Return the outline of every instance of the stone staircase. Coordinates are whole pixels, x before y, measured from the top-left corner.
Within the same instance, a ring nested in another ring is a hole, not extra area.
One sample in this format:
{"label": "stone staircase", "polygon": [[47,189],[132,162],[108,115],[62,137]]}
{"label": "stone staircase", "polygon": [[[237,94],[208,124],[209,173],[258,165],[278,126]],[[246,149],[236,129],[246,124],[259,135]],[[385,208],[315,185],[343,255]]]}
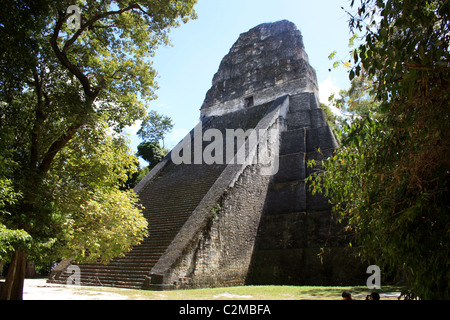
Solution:
{"label": "stone staircase", "polygon": [[[144,215],[149,223],[149,235],[140,245],[135,247],[123,257],[114,259],[106,265],[100,263],[90,264],[77,264],[80,269],[81,285],[108,286],[141,289],[146,277],[160,257],[165,251],[197,205],[223,170],[223,166],[181,166],[169,165],[153,182],[150,187],[145,188],[141,193],[141,202],[145,208]],[[69,275],[66,271],[54,282],[65,283]],[[182,170],[182,174],[178,171]]]}
{"label": "stone staircase", "polygon": [[[149,236],[139,245],[135,247],[123,257],[114,259],[106,265],[100,263],[88,264],[76,264],[80,269],[80,285],[105,286],[140,289],[145,287],[145,282],[153,267],[164,253],[187,220],[225,168],[227,164],[199,165],[175,165],[170,159],[165,166],[139,191],[140,201],[144,208],[143,214],[148,221]],[[247,109],[204,121],[203,130],[214,127],[224,133],[227,128],[241,128],[245,130],[254,127],[265,113],[271,104]],[[71,274],[64,270],[51,276],[49,282],[58,283],[66,283]],[[208,144],[204,143],[204,147]]]}
{"label": "stone staircase", "polygon": [[[268,169],[264,164],[196,165],[174,165],[168,156],[150,172],[135,189],[145,208],[144,214],[149,223],[149,237],[122,258],[115,259],[107,265],[96,264],[80,265],[81,284],[153,289],[186,288],[237,284],[336,285],[349,282],[349,275],[365,275],[364,270],[354,271],[355,261],[347,250],[348,239],[342,236],[342,228],[332,223],[329,204],[323,197],[311,195],[304,181],[313,171],[305,165],[309,159],[319,160],[332,154],[337,143],[318,104],[317,95],[318,86],[315,71],[309,64],[300,31],[289,20],[260,25],[242,34],[222,61],[201,108],[202,129],[218,128],[224,136],[226,129],[272,128],[280,135],[276,144],[262,136],[256,150],[270,151],[270,155],[276,155],[279,147],[279,162],[270,161],[270,169],[279,164],[279,172],[273,176],[261,175],[259,169]],[[65,282],[69,276],[66,271],[71,262],[66,261],[59,264],[51,276],[51,282]],[[322,264],[317,256],[322,248],[327,250]],[[198,126],[191,133],[199,135]],[[190,152],[197,149],[195,144]]]}

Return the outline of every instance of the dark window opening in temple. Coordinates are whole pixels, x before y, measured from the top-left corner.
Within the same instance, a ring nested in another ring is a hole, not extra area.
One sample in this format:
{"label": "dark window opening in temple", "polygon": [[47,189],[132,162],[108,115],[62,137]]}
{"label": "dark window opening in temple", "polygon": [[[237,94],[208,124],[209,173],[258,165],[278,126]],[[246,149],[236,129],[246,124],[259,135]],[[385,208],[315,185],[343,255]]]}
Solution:
{"label": "dark window opening in temple", "polygon": [[246,98],[245,99],[245,107],[252,107],[254,104],[254,100],[253,96],[251,96]]}

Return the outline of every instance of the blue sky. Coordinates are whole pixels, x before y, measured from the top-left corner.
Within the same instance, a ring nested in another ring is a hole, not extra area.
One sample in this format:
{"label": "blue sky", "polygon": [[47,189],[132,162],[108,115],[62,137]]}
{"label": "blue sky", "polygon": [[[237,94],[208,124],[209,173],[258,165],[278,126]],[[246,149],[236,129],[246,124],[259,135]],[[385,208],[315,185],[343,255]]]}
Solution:
{"label": "blue sky", "polygon": [[[332,62],[328,60],[329,54],[336,50],[340,59],[349,59],[348,41],[350,37],[348,25],[348,17],[342,6],[348,9],[349,1],[344,0],[199,0],[195,7],[198,18],[173,30],[170,35],[172,46],[159,48],[153,60],[154,67],[158,73],[157,81],[160,87],[156,92],[158,99],[150,102],[150,109],[171,117],[174,123],[174,130],[165,137],[165,146],[171,150],[195,125],[199,119],[199,110],[221,61],[238,38],[240,34],[262,23],[286,19],[294,23],[300,29],[311,66],[316,70],[319,84],[321,100],[325,100],[331,92],[349,87],[348,73],[342,68],[332,70]],[[135,133],[139,127],[138,123],[128,130],[133,151],[140,142]]]}

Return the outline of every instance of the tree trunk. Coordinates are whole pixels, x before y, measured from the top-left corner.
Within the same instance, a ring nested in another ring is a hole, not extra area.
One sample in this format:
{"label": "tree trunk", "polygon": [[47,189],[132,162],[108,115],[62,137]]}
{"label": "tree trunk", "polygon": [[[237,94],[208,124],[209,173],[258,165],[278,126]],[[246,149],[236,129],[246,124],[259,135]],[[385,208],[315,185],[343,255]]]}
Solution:
{"label": "tree trunk", "polygon": [[27,254],[17,249],[13,255],[9,268],[5,283],[0,293],[0,300],[23,300],[23,293],[24,281],[26,273],[26,260]]}

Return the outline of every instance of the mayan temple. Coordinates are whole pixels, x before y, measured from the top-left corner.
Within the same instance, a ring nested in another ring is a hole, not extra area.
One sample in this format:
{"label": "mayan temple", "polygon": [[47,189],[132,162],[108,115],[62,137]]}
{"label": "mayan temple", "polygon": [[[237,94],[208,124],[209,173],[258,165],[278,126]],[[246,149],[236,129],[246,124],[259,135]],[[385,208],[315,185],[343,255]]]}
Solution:
{"label": "mayan temple", "polygon": [[[289,20],[260,25],[241,35],[223,59],[200,109],[200,123],[135,188],[145,209],[144,214],[149,223],[149,237],[122,258],[115,259],[108,264],[77,264],[81,284],[159,290],[229,286],[249,284],[258,285],[364,285],[366,276],[351,255],[351,249],[347,247],[350,237],[331,217],[330,203],[321,196],[310,194],[304,180],[313,170],[306,165],[309,159],[319,160],[330,155],[338,146],[318,102],[318,85],[314,69],[310,66],[300,31]],[[50,282],[65,283],[72,273],[71,262],[64,259],[50,275]]]}

